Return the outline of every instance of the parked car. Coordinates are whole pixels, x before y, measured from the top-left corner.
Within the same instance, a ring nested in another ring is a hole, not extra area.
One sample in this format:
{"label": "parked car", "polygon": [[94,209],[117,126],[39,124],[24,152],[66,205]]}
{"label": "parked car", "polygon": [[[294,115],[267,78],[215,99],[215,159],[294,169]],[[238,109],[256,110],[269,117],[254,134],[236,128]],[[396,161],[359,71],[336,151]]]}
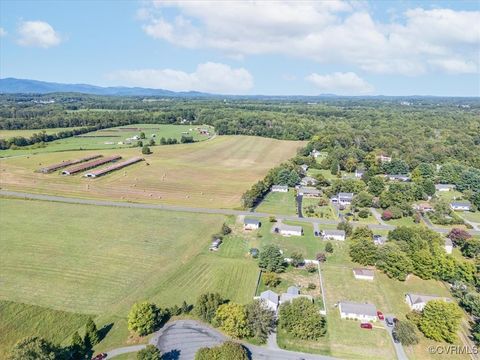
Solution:
{"label": "parked car", "polygon": [[392,334],[393,339],[395,343],[400,343],[400,341],[396,332],[397,331],[393,331]]}
{"label": "parked car", "polygon": [[389,316],[390,317],[386,317],[385,321],[386,321],[387,326],[392,327],[394,326],[394,320],[395,320],[394,318]]}
{"label": "parked car", "polygon": [[373,327],[371,323],[361,323],[360,326],[361,328],[366,329],[373,329]]}
{"label": "parked car", "polygon": [[97,354],[94,358],[93,356],[92,360],[102,360],[107,358],[107,354],[105,353],[101,353],[99,354]]}
{"label": "parked car", "polygon": [[384,320],[384,316],[382,312],[381,311],[377,311],[377,316],[379,320]]}

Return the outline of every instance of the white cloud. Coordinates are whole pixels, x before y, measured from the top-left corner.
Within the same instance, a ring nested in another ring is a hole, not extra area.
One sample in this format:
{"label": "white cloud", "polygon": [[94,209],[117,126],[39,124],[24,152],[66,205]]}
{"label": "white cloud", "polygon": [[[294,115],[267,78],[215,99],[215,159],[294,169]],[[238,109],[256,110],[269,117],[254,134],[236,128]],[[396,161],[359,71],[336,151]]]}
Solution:
{"label": "white cloud", "polygon": [[42,21],[24,21],[19,24],[18,30],[19,36],[18,43],[23,46],[29,46],[36,47],[47,48],[59,45],[62,40],[60,36],[54,29],[51,25],[46,22]]}
{"label": "white cloud", "polygon": [[107,76],[110,80],[121,82],[124,85],[166,89],[176,91],[197,91],[226,94],[239,94],[248,92],[253,86],[253,77],[245,68],[232,68],[225,64],[210,62],[199,64],[194,72],[190,73],[182,71],[170,69],[153,69],[123,70],[112,73]]}
{"label": "white cloud", "polygon": [[317,87],[322,93],[332,93],[340,95],[363,95],[372,93],[374,89],[372,85],[367,82],[356,74],[352,72],[343,73],[339,72],[337,72],[330,74],[322,75],[315,73],[308,75],[306,79]]}
{"label": "white cloud", "polygon": [[[144,19],[143,30],[150,36],[182,47],[219,49],[229,55],[267,54],[272,53],[311,59],[323,63],[341,63],[355,66],[365,71],[376,73],[397,73],[407,75],[415,75],[442,68],[436,65],[454,57],[463,62],[478,64],[478,47],[480,36],[477,25],[480,21],[480,11],[457,11],[449,9],[411,9],[385,24],[373,18],[368,7],[361,2],[333,1],[267,1],[223,2],[201,1],[154,1],[142,9]],[[172,18],[164,17],[165,7],[172,8],[178,13]],[[457,67],[461,72],[479,67]]]}
{"label": "white cloud", "polygon": [[4,28],[0,27],[0,37],[3,37],[7,35],[6,29],[5,31]]}

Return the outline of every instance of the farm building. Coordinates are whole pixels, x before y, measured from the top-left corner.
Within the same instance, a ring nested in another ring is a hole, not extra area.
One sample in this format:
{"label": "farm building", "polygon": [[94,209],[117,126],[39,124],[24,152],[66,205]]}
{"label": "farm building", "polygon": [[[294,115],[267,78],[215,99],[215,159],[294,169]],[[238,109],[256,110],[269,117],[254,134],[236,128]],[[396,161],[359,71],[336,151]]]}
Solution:
{"label": "farm building", "polygon": [[294,299],[299,298],[306,298],[310,300],[310,301],[314,301],[313,300],[312,296],[308,295],[304,295],[300,294],[300,290],[296,287],[294,286],[290,286],[287,290],[287,292],[280,295],[280,304],[291,301]]}
{"label": "farm building", "polygon": [[279,302],[279,295],[271,290],[267,290],[267,291],[262,292],[259,297],[254,297],[254,299],[258,299],[262,302],[264,306],[271,310],[276,312],[278,308]]}
{"label": "farm building", "polygon": [[436,191],[439,192],[446,192],[451,191],[455,189],[455,185],[451,184],[436,184],[435,187]]}
{"label": "farm building", "polygon": [[288,192],[288,186],[284,185],[274,185],[271,187],[271,191],[274,192]]}
{"label": "farm building", "polygon": [[273,225],[275,226],[274,231],[284,236],[302,236],[303,234],[303,228],[300,226],[294,226],[281,223],[277,225]]}
{"label": "farm building", "polygon": [[79,159],[73,160],[69,160],[59,163],[55,164],[45,167],[39,169],[38,171],[44,173],[50,173],[60,169],[68,166],[77,164],[91,160],[96,159],[102,156],[103,155],[92,155]]}
{"label": "farm building", "polygon": [[384,176],[389,179],[391,181],[395,181],[408,182],[411,180],[409,176],[405,175],[397,174],[389,174]]}
{"label": "farm building", "polygon": [[444,247],[447,254],[452,254],[453,248],[453,244],[451,239],[447,237],[446,239],[445,237],[445,243]]}
{"label": "farm building", "polygon": [[352,203],[353,199],[354,193],[343,193],[341,192],[331,198],[332,203],[336,203],[343,206],[349,205]]}
{"label": "farm building", "polygon": [[135,157],[125,161],[119,162],[101,169],[96,170],[89,172],[84,175],[86,177],[98,177],[106,174],[113,171],[118,170],[125,167],[144,160],[143,158],[139,157]]}
{"label": "farm building", "polygon": [[417,294],[407,293],[405,297],[405,300],[412,311],[413,310],[422,311],[427,303],[432,300],[442,300],[447,302],[451,302],[451,299],[444,297],[435,296],[429,295],[421,295]]}
{"label": "farm building", "polygon": [[323,230],[322,233],[322,238],[325,240],[331,240],[344,241],[346,237],[346,234],[344,230]]}
{"label": "farm building", "polygon": [[313,186],[317,184],[318,182],[317,180],[309,176],[306,176],[302,178],[300,182],[300,185],[305,186],[313,185],[311,186]]}
{"label": "farm building", "polygon": [[471,203],[468,201],[455,201],[450,203],[450,208],[455,211],[470,211],[471,209]]}
{"label": "farm building", "polygon": [[354,267],[353,272],[355,279],[364,280],[374,280],[374,270],[363,268],[355,268]]}
{"label": "farm building", "polygon": [[338,306],[340,313],[341,319],[353,319],[363,321],[377,321],[377,311],[376,307],[372,304],[364,303],[357,303],[345,301],[339,303]]}
{"label": "farm building", "polygon": [[85,171],[98,166],[121,159],[121,156],[115,155],[114,156],[104,157],[102,157],[99,159],[83,163],[77,166],[66,169],[61,173],[64,175],[71,175],[80,172]]}
{"label": "farm building", "polygon": [[320,197],[321,195],[321,191],[315,188],[307,187],[300,187],[298,190],[298,195],[304,196],[307,197]]}
{"label": "farm building", "polygon": [[257,229],[261,226],[261,222],[259,220],[255,219],[250,219],[246,218],[245,220],[244,218],[244,230],[253,230]]}

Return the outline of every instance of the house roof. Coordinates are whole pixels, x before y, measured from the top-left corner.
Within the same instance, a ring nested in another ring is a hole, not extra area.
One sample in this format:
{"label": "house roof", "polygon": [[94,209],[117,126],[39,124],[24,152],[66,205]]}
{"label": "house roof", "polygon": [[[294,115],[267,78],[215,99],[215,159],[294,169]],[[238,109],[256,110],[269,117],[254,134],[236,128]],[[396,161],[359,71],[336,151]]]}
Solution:
{"label": "house roof", "polygon": [[279,295],[276,293],[270,290],[266,290],[260,294],[260,298],[270,301],[278,305],[279,299]]}
{"label": "house roof", "polygon": [[469,206],[472,204],[468,201],[455,201],[450,203],[453,206]]}
{"label": "house roof", "polygon": [[377,316],[377,312],[376,308],[373,304],[363,303],[357,303],[346,301],[342,301],[339,305],[343,313],[372,316]]}
{"label": "house roof", "polygon": [[298,191],[301,193],[308,194],[314,194],[316,195],[321,193],[321,191],[315,188],[305,187],[300,187]]}
{"label": "house roof", "polygon": [[410,301],[412,304],[416,304],[427,303],[428,301],[435,300],[443,300],[448,302],[451,301],[449,298],[437,296],[417,294],[407,293],[406,296],[409,297]]}
{"label": "house roof", "polygon": [[273,184],[272,189],[288,189],[288,186],[284,185],[274,185]]}
{"label": "house roof", "polygon": [[252,219],[246,218],[244,220],[244,224],[247,225],[259,225],[260,223],[260,221],[256,219]]}
{"label": "house roof", "polygon": [[345,236],[346,234],[344,230],[323,230],[323,234],[327,236],[329,235],[334,236]]}
{"label": "house roof", "polygon": [[300,293],[299,289],[295,286],[290,286],[289,288],[288,286],[287,292],[288,294],[292,294],[297,295]]}
{"label": "house roof", "polygon": [[353,198],[354,194],[355,193],[349,193],[341,192],[337,194],[337,197],[340,198]]}
{"label": "house roof", "polygon": [[387,176],[387,177],[395,179],[403,180],[410,179],[410,177],[406,175],[398,174],[389,174],[385,176]]}
{"label": "house roof", "polygon": [[301,168],[306,171],[309,167],[307,166],[309,165],[304,164],[300,166],[302,167]]}
{"label": "house roof", "polygon": [[455,188],[455,185],[453,184],[436,184],[435,187],[437,189],[450,189]]}
{"label": "house roof", "polygon": [[362,268],[354,268],[353,271],[355,275],[362,276],[368,276],[373,277],[374,275],[374,271],[370,269]]}
{"label": "house roof", "polygon": [[289,225],[282,223],[277,226],[277,227],[279,230],[292,231],[300,232],[304,229],[301,226]]}

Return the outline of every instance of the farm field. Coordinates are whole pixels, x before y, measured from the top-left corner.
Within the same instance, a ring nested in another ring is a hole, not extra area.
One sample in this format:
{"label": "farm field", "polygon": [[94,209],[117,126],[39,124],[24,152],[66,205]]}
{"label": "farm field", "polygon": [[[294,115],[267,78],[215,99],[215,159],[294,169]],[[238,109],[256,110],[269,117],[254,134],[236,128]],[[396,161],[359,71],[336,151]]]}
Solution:
{"label": "farm field", "polygon": [[240,206],[241,195],[257,181],[264,177],[270,168],[293,156],[295,152],[303,143],[299,141],[287,141],[245,136],[219,136],[214,139],[196,143],[152,147],[153,154],[145,156],[146,161],[109,174],[96,179],[86,179],[79,176],[61,176],[57,173],[43,174],[34,172],[40,167],[63,161],[100,153],[105,156],[120,155],[126,159],[140,155],[140,148],[131,148],[97,151],[75,151],[48,153],[0,160],[0,185],[2,189],[87,198],[171,204],[201,207],[228,208],[236,208]]}
{"label": "farm field", "polygon": [[274,214],[291,215],[296,215],[296,209],[295,190],[291,189],[287,193],[279,192],[269,192],[259,205],[256,207],[256,211],[261,212]]}
{"label": "farm field", "polygon": [[[202,135],[196,128],[200,126],[186,125],[139,124],[129,125],[104,129],[72,137],[49,142],[40,147],[35,145],[31,147],[3,150],[0,153],[0,157],[4,157],[20,155],[48,153],[52,152],[82,150],[124,149],[136,145],[138,140],[126,140],[135,136],[140,136],[141,131],[145,133],[145,138],[143,142],[148,143],[152,138],[159,144],[161,137],[173,138],[180,142],[181,135],[192,136],[196,142],[208,139],[209,135]],[[211,135],[213,132],[213,128],[209,126],[201,126],[201,128],[209,129]],[[30,135],[41,130],[21,130],[24,131],[33,131]]]}
{"label": "farm field", "polygon": [[53,310],[42,307],[7,301],[0,301],[0,358],[5,359],[10,349],[18,340],[28,336],[33,336],[41,333],[43,337],[55,343],[62,343],[69,340],[74,331],[83,326],[88,319],[88,315]]}
{"label": "farm field", "polygon": [[0,139],[6,139],[14,137],[25,137],[27,138],[31,136],[36,133],[40,133],[44,131],[48,134],[54,134],[63,131],[78,129],[80,127],[67,127],[65,128],[56,128],[34,129],[28,129],[10,130],[6,130],[0,129]]}

